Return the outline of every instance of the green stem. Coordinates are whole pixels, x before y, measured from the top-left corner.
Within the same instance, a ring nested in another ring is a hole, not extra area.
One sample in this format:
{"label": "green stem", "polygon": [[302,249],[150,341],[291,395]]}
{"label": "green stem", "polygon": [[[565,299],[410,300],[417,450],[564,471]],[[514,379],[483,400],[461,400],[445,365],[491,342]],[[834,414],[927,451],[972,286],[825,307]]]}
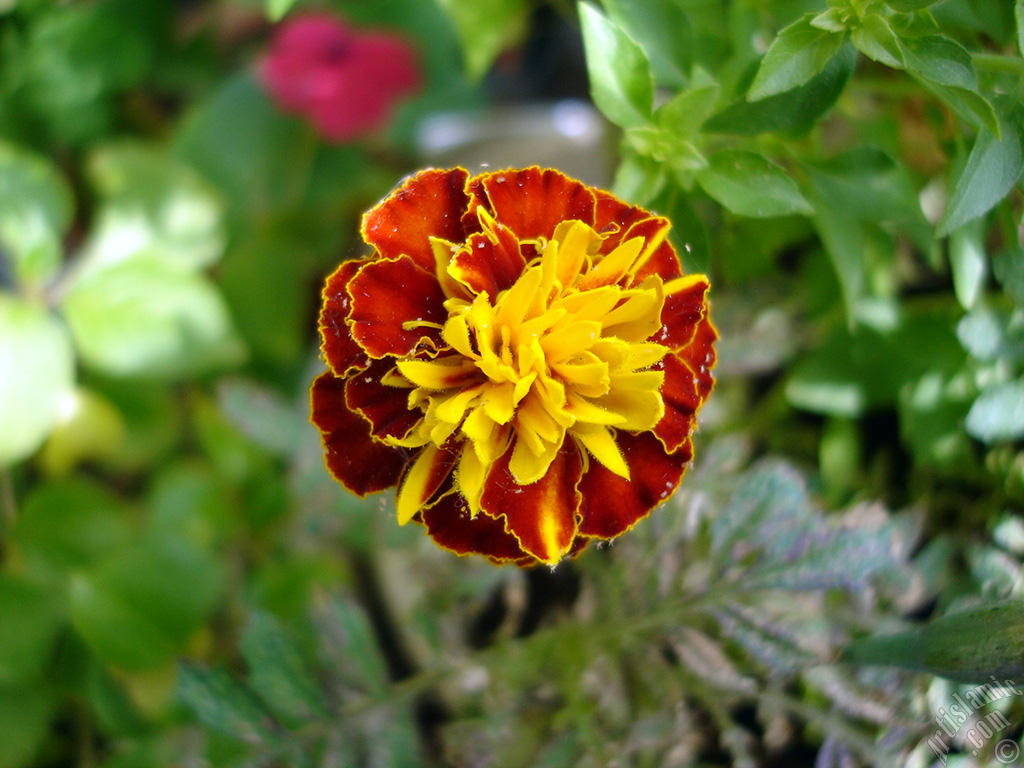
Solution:
{"label": "green stem", "polygon": [[997,54],[979,53],[971,54],[972,62],[976,69],[984,70],[992,72],[1002,72],[1016,74],[1020,76],[1024,76],[1024,60],[1018,57],[1006,56]]}
{"label": "green stem", "polygon": [[10,468],[2,468],[0,472],[0,559],[2,559],[7,532],[13,527],[17,516],[17,504],[14,492],[13,481]]}

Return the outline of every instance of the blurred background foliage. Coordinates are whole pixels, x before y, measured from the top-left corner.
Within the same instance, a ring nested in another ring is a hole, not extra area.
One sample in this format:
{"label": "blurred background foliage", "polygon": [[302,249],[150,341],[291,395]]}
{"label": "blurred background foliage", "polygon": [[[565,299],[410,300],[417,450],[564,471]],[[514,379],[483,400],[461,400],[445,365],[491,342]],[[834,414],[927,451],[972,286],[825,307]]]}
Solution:
{"label": "blurred background foliage", "polygon": [[[1024,262],[1020,176],[1024,167],[1023,0],[626,0],[545,3],[538,0],[1,0],[0,5],[0,767],[77,765],[116,768],[159,766],[931,766],[937,714],[970,685],[1021,674],[1024,584]],[[496,567],[436,550],[417,530],[396,527],[391,498],[355,499],[327,476],[308,416],[307,386],[319,368],[315,323],[321,281],[341,259],[359,255],[358,217],[410,170],[437,162],[554,163],[669,216],[686,268],[710,272],[720,344],[717,390],[703,413],[696,460],[679,494],[623,539],[547,571]],[[307,116],[277,104],[259,75],[271,40],[291,20],[313,13],[403,37],[419,61],[420,90],[399,100],[387,122],[350,141],[328,141]],[[1020,746],[1024,701],[1013,697],[991,704],[1012,723],[979,746],[958,730],[946,765],[999,765],[998,738]]]}

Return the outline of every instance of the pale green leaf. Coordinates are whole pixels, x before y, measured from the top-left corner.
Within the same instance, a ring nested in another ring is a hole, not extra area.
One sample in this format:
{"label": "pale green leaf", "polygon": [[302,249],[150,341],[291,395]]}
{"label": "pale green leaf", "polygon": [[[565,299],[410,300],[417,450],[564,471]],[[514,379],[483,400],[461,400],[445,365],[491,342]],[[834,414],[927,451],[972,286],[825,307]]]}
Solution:
{"label": "pale green leaf", "polygon": [[0,467],[28,457],[39,447],[60,418],[63,404],[72,395],[74,382],[74,355],[67,332],[61,323],[43,308],[22,301],[4,292],[0,292]]}
{"label": "pale green leaf", "polygon": [[73,283],[64,301],[66,317],[84,362],[103,373],[115,376],[140,376],[156,378],[173,378],[194,373],[237,360],[240,352],[223,299],[205,276],[169,263],[160,256],[140,255],[96,271]]}
{"label": "pale green leaf", "polygon": [[899,39],[885,18],[878,13],[870,13],[863,17],[859,26],[851,30],[851,40],[860,51],[870,58],[892,68],[903,69],[906,65]]}
{"label": "pale green leaf", "polygon": [[43,158],[33,155],[7,143],[0,143],[0,245],[13,260],[15,275],[19,281],[33,285],[38,285],[53,277],[62,262],[62,238],[71,220],[73,209],[73,197],[69,186],[53,165]]}
{"label": "pale green leaf", "polygon": [[683,88],[687,82],[693,62],[694,46],[693,34],[689,18],[677,0],[646,0],[641,8],[630,0],[607,0],[604,4],[613,20],[624,28],[627,33],[640,44],[648,56],[655,79],[661,85],[673,88]]}
{"label": "pale green leaf", "polygon": [[652,115],[654,89],[650,65],[644,51],[621,28],[588,2],[579,2],[579,9],[592,97],[595,103],[608,119],[621,127],[643,126]]}
{"label": "pale green leaf", "polygon": [[988,274],[988,264],[983,241],[984,232],[972,223],[961,227],[951,234],[949,244],[949,256],[953,279],[955,294],[961,306],[968,310],[972,308],[979,297]]}
{"label": "pale green leaf", "polygon": [[278,21],[284,17],[292,7],[296,4],[297,0],[266,0],[266,4],[267,16],[273,21]]}
{"label": "pale green leaf", "polygon": [[992,386],[984,390],[975,401],[967,415],[965,427],[969,434],[985,443],[1013,440],[1017,440],[1024,436],[1024,381],[1019,379]]}

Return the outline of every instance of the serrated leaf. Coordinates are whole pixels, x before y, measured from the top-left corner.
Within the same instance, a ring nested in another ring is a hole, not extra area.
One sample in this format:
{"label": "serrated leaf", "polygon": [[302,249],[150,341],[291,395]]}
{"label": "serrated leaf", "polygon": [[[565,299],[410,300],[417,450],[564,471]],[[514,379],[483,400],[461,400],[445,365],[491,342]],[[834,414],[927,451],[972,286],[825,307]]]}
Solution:
{"label": "serrated leaf", "polygon": [[65,315],[84,362],[91,367],[108,375],[171,379],[193,374],[238,360],[241,352],[224,301],[213,286],[203,275],[170,263],[160,256],[143,254],[90,273],[73,282],[64,298]]}
{"label": "serrated leaf", "polygon": [[298,0],[266,0],[267,17],[272,21],[278,21],[284,17],[295,4]]}
{"label": "serrated leaf", "polygon": [[591,93],[595,104],[608,119],[623,128],[644,125],[652,115],[654,88],[650,65],[645,53],[621,28],[590,3],[581,0],[578,6],[583,35]]}
{"label": "serrated leaf", "polygon": [[697,172],[696,177],[704,191],[734,213],[760,218],[797,214],[808,214],[813,210],[796,185],[783,169],[758,154],[739,150],[722,150],[711,157],[707,167]]}
{"label": "serrated leaf", "polygon": [[1024,168],[1024,133],[1020,120],[1015,117],[1003,122],[1001,139],[984,129],[979,131],[965,167],[956,184],[947,207],[937,226],[937,236],[945,236],[965,224],[985,214],[1009,193]]}
{"label": "serrated leaf", "polygon": [[892,29],[887,19],[877,13],[868,13],[860,21],[860,25],[851,31],[851,39],[854,45],[863,53],[870,58],[892,68],[903,69],[906,65],[899,38]]}
{"label": "serrated leaf", "polygon": [[525,0],[437,0],[452,19],[464,48],[467,70],[472,78],[479,79],[485,74],[500,53],[515,42],[526,30],[529,8]]}
{"label": "serrated leaf", "polygon": [[816,14],[807,14],[781,30],[762,60],[760,67],[748,93],[748,99],[754,101],[801,86],[823,70],[845,41],[845,34],[823,30],[811,24]]}
{"label": "serrated leaf", "polygon": [[977,226],[972,222],[957,229],[950,236],[949,255],[955,294],[961,306],[968,311],[973,307],[979,296],[988,275],[987,260],[984,247],[982,228]]}
{"label": "serrated leaf", "polygon": [[248,743],[258,742],[267,736],[270,725],[270,717],[249,690],[242,686],[222,669],[204,669],[195,665],[185,664],[180,669],[178,681],[178,698],[188,707],[201,723],[218,732]]}
{"label": "serrated leaf", "polygon": [[43,308],[23,301],[0,290],[0,468],[30,456],[41,445],[60,417],[63,404],[73,391],[74,379],[74,358],[71,343],[65,327]]}
{"label": "serrated leaf", "polygon": [[1024,437],[1024,380],[1019,379],[989,387],[982,392],[972,405],[965,421],[965,428],[970,435],[986,443],[1014,440]]}
{"label": "serrated leaf", "polygon": [[240,647],[249,669],[249,683],[270,709],[287,723],[298,726],[314,715],[325,715],[321,692],[308,670],[299,647],[276,618],[264,611],[256,610],[251,613],[242,635]]}
{"label": "serrated leaf", "polygon": [[73,211],[73,197],[70,187],[50,162],[7,143],[0,143],[0,245],[13,260],[15,275],[19,281],[36,287],[54,276],[63,258],[62,237],[70,223]]}
{"label": "serrated leaf", "polygon": [[629,0],[607,0],[604,4],[613,20],[623,27],[630,36],[640,44],[647,54],[655,80],[661,85],[672,88],[682,88],[686,83],[692,66],[694,46],[693,34],[688,16],[676,0],[647,0],[641,8]]}
{"label": "serrated leaf", "polygon": [[771,131],[802,132],[807,130],[832,107],[844,89],[855,68],[857,55],[856,50],[852,45],[844,44],[821,71],[804,84],[786,91],[751,102],[743,97],[709,119],[701,128],[706,133],[728,133],[742,135],[755,135]]}

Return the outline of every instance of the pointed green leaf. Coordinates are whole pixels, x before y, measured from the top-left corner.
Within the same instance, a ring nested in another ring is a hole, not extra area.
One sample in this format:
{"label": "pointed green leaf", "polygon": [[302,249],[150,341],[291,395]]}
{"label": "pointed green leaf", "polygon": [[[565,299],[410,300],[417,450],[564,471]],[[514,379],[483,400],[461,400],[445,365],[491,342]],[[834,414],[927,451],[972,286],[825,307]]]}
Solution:
{"label": "pointed green leaf", "polygon": [[755,153],[736,150],[723,150],[711,156],[708,167],[697,173],[697,179],[701,186],[708,194],[734,213],[760,218],[812,212],[812,208],[793,181],[782,168]]}
{"label": "pointed green leaf", "polygon": [[648,122],[652,114],[654,88],[650,65],[643,49],[628,36],[625,31],[588,2],[580,1],[579,13],[583,34],[591,92],[594,102],[610,121],[622,127],[640,126]]}
{"label": "pointed green leaf", "polygon": [[704,122],[713,111],[719,91],[717,84],[682,91],[659,108],[655,114],[655,120],[659,126],[681,138],[689,138],[696,134]]}
{"label": "pointed green leaf", "polygon": [[855,68],[857,56],[856,48],[845,43],[821,71],[803,85],[752,102],[742,97],[708,120],[701,128],[706,133],[728,133],[748,136],[773,131],[800,133],[809,130],[817,120],[825,114],[839,98]]}
{"label": "pointed green leaf", "polygon": [[980,130],[963,171],[955,186],[947,208],[937,226],[937,236],[944,236],[986,213],[1010,191],[1024,169],[1024,153],[1021,120],[1009,119],[1003,123],[1001,139],[984,129]]}
{"label": "pointed green leaf", "polygon": [[980,294],[988,274],[988,261],[985,253],[982,228],[974,225],[976,221],[959,228],[950,235],[949,256],[953,279],[955,294],[961,306],[968,310],[973,306]]}
{"label": "pointed green leaf", "polygon": [[860,51],[870,58],[892,68],[901,69],[905,68],[905,62],[899,39],[889,24],[888,20],[876,13],[870,13],[863,17],[860,25],[851,31],[851,40]]}
{"label": "pointed green leaf", "polygon": [[958,613],[945,615],[921,627],[891,635],[865,638],[851,642],[845,650],[840,660],[847,663],[892,666],[911,670],[928,672],[957,681],[968,683],[988,682],[991,676],[998,679],[1017,678],[1024,670],[1024,601],[1008,601],[975,606]]}
{"label": "pointed green leaf", "polygon": [[0,467],[26,458],[40,446],[60,418],[63,404],[72,395],[74,376],[74,359],[70,340],[64,326],[43,308],[22,301],[0,290]]}
{"label": "pointed green leaf", "polygon": [[823,30],[812,25],[815,14],[807,14],[800,19],[781,30],[762,60],[759,70],[748,93],[748,100],[754,101],[801,86],[823,70],[845,41],[845,34]]}
{"label": "pointed green leaf", "polygon": [[266,0],[267,16],[273,21],[278,21],[284,17],[295,4],[298,0]]}
{"label": "pointed green leaf", "polygon": [[524,0],[437,0],[451,18],[462,42],[465,54],[467,70],[472,78],[479,79],[485,74],[500,53],[515,42],[525,33],[530,8]]}

